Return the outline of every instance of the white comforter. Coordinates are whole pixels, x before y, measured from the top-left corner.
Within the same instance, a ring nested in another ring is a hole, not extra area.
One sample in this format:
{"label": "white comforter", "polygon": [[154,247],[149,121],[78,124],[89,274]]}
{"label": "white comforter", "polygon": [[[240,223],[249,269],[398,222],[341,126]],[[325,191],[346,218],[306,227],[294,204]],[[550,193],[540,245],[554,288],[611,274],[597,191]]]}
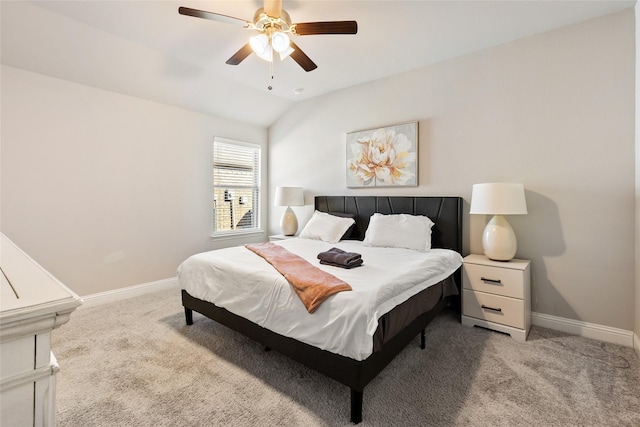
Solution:
{"label": "white comforter", "polygon": [[[338,354],[358,360],[364,360],[372,353],[374,333],[378,325],[378,318],[419,292],[449,276],[462,265],[462,257],[455,251],[435,249],[425,253],[407,249],[368,247],[357,241],[344,241],[334,244],[313,240],[294,238],[276,243],[350,284],[353,290],[338,293],[328,298],[313,314],[309,314],[288,281],[262,258],[243,246],[229,248],[197,254],[187,259],[178,267],[178,277],[181,287],[194,297],[211,302],[272,331]],[[320,264],[316,254],[337,246],[345,251],[361,253],[364,265],[350,270]]]}

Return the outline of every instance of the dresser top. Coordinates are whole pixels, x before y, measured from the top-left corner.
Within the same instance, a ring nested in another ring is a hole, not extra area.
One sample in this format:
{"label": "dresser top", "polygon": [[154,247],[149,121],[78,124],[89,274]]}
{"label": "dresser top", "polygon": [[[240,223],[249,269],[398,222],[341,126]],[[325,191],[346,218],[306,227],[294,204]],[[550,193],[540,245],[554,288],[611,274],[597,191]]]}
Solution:
{"label": "dresser top", "polygon": [[465,257],[463,261],[468,264],[475,264],[494,267],[511,269],[524,270],[529,266],[530,262],[529,260],[517,259],[513,259],[509,261],[495,261],[491,260],[484,255],[474,254],[470,254]]}
{"label": "dresser top", "polygon": [[50,274],[3,234],[0,233],[0,284],[1,288],[0,301],[0,317],[4,327],[9,320],[17,320],[25,315],[41,315],[54,314],[61,311],[72,310],[81,304],[81,299],[72,291]]}

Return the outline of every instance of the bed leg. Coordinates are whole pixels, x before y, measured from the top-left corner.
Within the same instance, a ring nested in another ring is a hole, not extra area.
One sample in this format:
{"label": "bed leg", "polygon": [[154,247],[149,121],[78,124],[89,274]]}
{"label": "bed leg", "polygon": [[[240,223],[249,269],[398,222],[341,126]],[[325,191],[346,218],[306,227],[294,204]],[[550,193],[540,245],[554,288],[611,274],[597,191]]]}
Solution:
{"label": "bed leg", "polygon": [[193,325],[193,313],[192,309],[186,307],[184,308],[185,312],[185,316],[186,324],[189,325]]}
{"label": "bed leg", "polygon": [[426,347],[425,329],[422,329],[421,332],[421,344],[420,346],[423,351]]}
{"label": "bed leg", "polygon": [[358,425],[362,420],[362,411],[363,395],[363,391],[359,391],[352,388],[351,391],[351,422]]}

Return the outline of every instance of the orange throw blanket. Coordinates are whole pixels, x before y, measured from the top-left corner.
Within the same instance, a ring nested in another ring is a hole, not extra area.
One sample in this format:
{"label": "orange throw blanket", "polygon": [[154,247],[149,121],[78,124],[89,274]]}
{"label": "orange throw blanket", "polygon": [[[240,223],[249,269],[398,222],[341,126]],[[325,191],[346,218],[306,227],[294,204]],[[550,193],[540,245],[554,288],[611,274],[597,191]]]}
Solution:
{"label": "orange throw blanket", "polygon": [[328,297],[338,292],[352,290],[351,286],[345,282],[311,264],[306,260],[278,245],[269,242],[254,244],[248,244],[244,246],[261,257],[268,262],[290,282],[309,313],[313,313]]}

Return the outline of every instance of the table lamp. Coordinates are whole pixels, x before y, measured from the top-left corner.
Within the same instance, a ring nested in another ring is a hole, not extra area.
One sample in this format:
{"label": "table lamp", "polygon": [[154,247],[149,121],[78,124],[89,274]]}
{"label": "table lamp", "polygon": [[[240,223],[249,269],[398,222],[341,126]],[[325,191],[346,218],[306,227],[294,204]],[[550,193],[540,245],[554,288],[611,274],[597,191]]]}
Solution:
{"label": "table lamp", "polygon": [[509,215],[528,214],[527,209],[523,184],[515,183],[484,183],[473,185],[470,210],[470,214],[477,214],[494,215],[485,228],[483,233],[482,242],[485,255],[491,260],[500,261],[509,261],[515,256],[517,249],[517,241],[514,231],[503,215]]}
{"label": "table lamp", "polygon": [[298,227],[297,217],[291,208],[291,206],[304,206],[304,200],[303,189],[300,187],[276,187],[274,206],[288,206],[284,213],[281,220],[281,226],[283,234],[287,236],[295,235]]}

